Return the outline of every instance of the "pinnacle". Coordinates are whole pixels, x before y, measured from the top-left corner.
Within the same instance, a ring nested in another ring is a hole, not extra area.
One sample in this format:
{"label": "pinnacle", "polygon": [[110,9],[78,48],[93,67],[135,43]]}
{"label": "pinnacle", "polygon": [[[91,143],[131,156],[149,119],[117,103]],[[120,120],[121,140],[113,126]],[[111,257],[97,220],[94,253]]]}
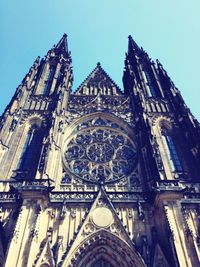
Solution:
{"label": "pinnacle", "polygon": [[129,43],[132,47],[136,49],[140,49],[136,42],[134,40],[131,35],[128,36],[129,42]]}
{"label": "pinnacle", "polygon": [[67,57],[69,54],[67,40],[67,35],[65,32],[62,37],[58,43],[55,47],[56,49],[62,53]]}
{"label": "pinnacle", "polygon": [[139,55],[140,53],[141,55],[142,50],[137,44],[134,40],[130,34],[128,37],[128,54],[130,53],[134,53]]}
{"label": "pinnacle", "polygon": [[58,48],[63,46],[64,45],[65,47],[67,40],[67,35],[65,32],[62,37],[56,46]]}

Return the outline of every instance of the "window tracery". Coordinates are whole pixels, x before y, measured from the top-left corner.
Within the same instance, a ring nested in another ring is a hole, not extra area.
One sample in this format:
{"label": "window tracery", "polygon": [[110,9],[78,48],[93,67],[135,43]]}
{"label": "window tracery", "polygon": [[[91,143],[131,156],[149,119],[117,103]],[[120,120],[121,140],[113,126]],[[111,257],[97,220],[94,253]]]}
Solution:
{"label": "window tracery", "polygon": [[22,169],[27,168],[28,163],[30,163],[31,159],[37,152],[37,146],[40,133],[39,131],[40,129],[36,126],[38,125],[33,125],[29,130],[27,133],[22,150],[21,155],[18,162],[17,169]]}
{"label": "window tracery", "polygon": [[157,83],[153,72],[151,67],[144,66],[143,71],[145,76],[147,87],[146,85],[147,92],[147,96],[149,97],[153,97],[153,98],[157,97],[161,97],[161,93],[160,91]]}
{"label": "window tracery", "polygon": [[177,146],[177,141],[175,133],[173,129],[172,124],[166,121],[161,121],[160,124],[160,135],[162,143],[165,153],[166,158],[168,159],[168,163],[171,171],[175,173],[176,172],[183,172],[183,168],[182,165],[181,160]]}
{"label": "window tracery", "polygon": [[43,95],[48,95],[50,92],[51,87],[53,79],[55,72],[55,68],[54,66],[50,66],[47,71],[47,78],[44,85],[43,91]]}
{"label": "window tracery", "polygon": [[167,134],[162,134],[162,138],[167,155],[169,160],[172,171],[183,171],[179,157],[173,140],[171,135]]}
{"label": "window tracery", "polygon": [[19,149],[19,155],[16,166],[16,168],[14,171],[13,170],[15,179],[33,179],[35,175],[39,162],[40,156],[39,158],[42,148],[43,134],[44,134],[43,130],[41,127],[41,122],[34,119],[31,121],[30,119],[30,124],[29,129],[25,129],[23,142],[20,144]]}
{"label": "window tracery", "polygon": [[105,127],[106,121],[100,118],[87,122],[87,128],[85,128],[85,123],[78,127],[78,131],[75,131],[68,142],[64,150],[64,163],[66,172],[70,173],[81,179],[92,182],[105,183],[113,182],[125,177],[131,176],[135,168],[136,162],[136,148],[134,143],[128,135],[122,132],[119,125],[110,121],[108,126]]}

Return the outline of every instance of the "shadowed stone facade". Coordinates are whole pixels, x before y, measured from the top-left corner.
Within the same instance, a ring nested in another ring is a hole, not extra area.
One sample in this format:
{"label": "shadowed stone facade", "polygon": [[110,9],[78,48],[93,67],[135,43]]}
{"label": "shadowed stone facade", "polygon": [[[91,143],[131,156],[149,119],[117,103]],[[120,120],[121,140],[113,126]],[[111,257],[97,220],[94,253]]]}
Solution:
{"label": "shadowed stone facade", "polygon": [[200,130],[199,124],[185,104],[180,93],[167,74],[160,62],[153,62],[142,48],[138,47],[130,35],[129,37],[123,77],[124,90],[120,89],[104,70],[99,63],[75,92],[71,91],[73,80],[71,57],[67,44],[67,36],[63,35],[58,44],[51,49],[43,59],[37,58],[22,82],[19,86],[1,118],[0,143],[0,266],[11,267],[172,267],[199,267],[200,255]]}

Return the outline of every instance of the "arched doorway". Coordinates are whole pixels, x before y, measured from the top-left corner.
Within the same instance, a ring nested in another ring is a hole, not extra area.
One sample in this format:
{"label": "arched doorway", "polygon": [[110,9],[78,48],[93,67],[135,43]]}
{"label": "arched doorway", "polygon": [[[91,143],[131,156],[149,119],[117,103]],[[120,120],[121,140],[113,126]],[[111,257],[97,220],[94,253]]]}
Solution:
{"label": "arched doorway", "polygon": [[62,266],[77,267],[136,267],[146,267],[146,266],[142,258],[136,250],[133,244],[126,242],[119,237],[105,230],[101,230],[89,236],[79,245],[70,257],[66,260]]}
{"label": "arched doorway", "polygon": [[106,260],[102,258],[98,260],[92,264],[92,267],[112,267],[114,266],[110,264],[112,263],[110,263]]}

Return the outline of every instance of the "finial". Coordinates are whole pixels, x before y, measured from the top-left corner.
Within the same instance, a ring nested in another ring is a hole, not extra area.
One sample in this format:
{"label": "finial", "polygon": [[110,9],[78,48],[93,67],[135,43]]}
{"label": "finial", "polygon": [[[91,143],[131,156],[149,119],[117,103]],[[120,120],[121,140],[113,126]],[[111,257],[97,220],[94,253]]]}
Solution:
{"label": "finial", "polygon": [[101,66],[100,62],[98,62],[97,65],[98,67]]}
{"label": "finial", "polygon": [[39,56],[35,59],[34,64],[38,64],[40,61],[40,56]]}
{"label": "finial", "polygon": [[55,49],[56,53],[62,53],[64,57],[69,57],[69,54],[67,40],[67,35],[65,32],[62,37],[58,43],[57,45],[53,46],[53,49]]}
{"label": "finial", "polygon": [[128,54],[131,53],[135,53],[140,54],[141,50],[141,49],[134,40],[130,34],[128,37]]}

